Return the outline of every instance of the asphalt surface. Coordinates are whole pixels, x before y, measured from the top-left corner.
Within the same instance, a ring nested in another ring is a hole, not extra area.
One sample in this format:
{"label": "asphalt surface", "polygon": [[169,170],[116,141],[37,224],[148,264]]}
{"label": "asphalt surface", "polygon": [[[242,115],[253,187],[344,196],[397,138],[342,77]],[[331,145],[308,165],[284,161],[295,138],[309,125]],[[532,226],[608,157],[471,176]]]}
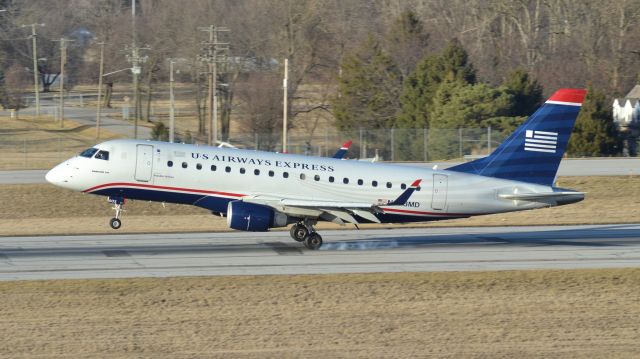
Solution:
{"label": "asphalt surface", "polygon": [[[566,159],[562,161],[558,173],[559,176],[611,176],[640,175],[640,158],[613,158],[609,159]],[[0,171],[0,184],[16,184],[39,183],[46,183],[45,178],[46,170],[17,170],[13,171]],[[456,164],[454,163],[413,163],[407,165],[419,166],[423,166],[431,168],[437,164],[439,168],[444,169]]]}
{"label": "asphalt surface", "polygon": [[0,280],[28,280],[41,279],[191,276],[390,272],[421,271],[460,271],[634,267],[640,266],[640,224],[621,225],[526,227],[428,228],[412,229],[323,231],[324,245],[319,251],[310,251],[292,240],[286,232],[250,233],[245,232],[170,234],[131,234],[23,237],[0,237]]}
{"label": "asphalt surface", "polygon": [[[132,123],[122,120],[121,108],[115,108],[109,109],[105,108],[101,110],[101,128],[111,132],[133,138],[134,131],[134,127]],[[69,119],[84,125],[95,126],[96,122],[96,107],[91,107],[65,106],[65,119]],[[57,100],[48,99],[41,99],[41,114],[48,116],[56,116],[59,108]],[[138,126],[138,138],[143,139],[150,139],[151,129],[144,126]],[[20,114],[29,115],[35,115],[35,107],[33,106],[20,110]],[[10,110],[0,110],[0,115],[5,116],[10,116]]]}

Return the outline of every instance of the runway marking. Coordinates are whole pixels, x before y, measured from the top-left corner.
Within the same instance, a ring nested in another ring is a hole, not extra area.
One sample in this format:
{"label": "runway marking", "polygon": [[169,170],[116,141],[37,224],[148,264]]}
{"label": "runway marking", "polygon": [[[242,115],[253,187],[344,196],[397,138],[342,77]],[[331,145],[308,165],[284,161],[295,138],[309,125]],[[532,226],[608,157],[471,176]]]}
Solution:
{"label": "runway marking", "polygon": [[105,251],[100,251],[107,257],[131,257],[131,256],[127,251],[123,250],[103,250]]}
{"label": "runway marking", "polygon": [[[333,263],[330,265],[339,266],[351,266],[355,265],[360,266],[397,265],[420,265],[443,264],[465,264],[506,263],[535,263],[540,262],[544,263],[559,262],[579,262],[600,261],[604,260],[609,261],[639,261],[640,257],[630,257],[626,258],[610,257],[599,257],[597,258],[575,258],[541,259],[487,260],[463,260],[441,261],[401,261],[379,262],[353,262]],[[99,271],[109,271],[113,272],[127,270],[137,270],[141,271],[152,270],[195,269],[234,268],[263,268],[296,267],[325,266],[327,263],[300,263],[296,264],[244,264],[236,265],[232,264],[228,265],[177,266],[165,267],[152,266],[130,267],[106,268],[100,268]],[[64,269],[45,269],[23,270],[6,271],[0,270],[0,274],[23,273],[62,272],[74,272],[95,271],[95,268],[66,268]]]}

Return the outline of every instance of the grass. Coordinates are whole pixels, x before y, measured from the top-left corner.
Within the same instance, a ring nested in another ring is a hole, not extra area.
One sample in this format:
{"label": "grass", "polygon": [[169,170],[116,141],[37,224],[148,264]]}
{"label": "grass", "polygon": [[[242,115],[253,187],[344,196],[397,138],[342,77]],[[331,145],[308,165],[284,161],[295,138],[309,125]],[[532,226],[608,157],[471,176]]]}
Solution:
{"label": "grass", "polygon": [[[114,215],[105,197],[78,193],[46,184],[0,185],[0,203],[11,204],[0,207],[0,235],[40,235],[86,233],[113,233],[108,224],[108,219]],[[559,186],[587,192],[586,199],[582,202],[565,206],[528,211],[475,217],[471,218],[411,225],[424,227],[445,226],[543,225],[580,224],[637,223],[640,204],[640,177],[617,176],[613,177],[564,177],[559,179]],[[211,215],[208,211],[193,206],[175,205],[141,201],[128,201],[125,207],[127,211],[123,217],[123,227],[117,233],[155,232],[227,231],[226,219]],[[321,224],[320,229],[342,228],[332,224]],[[365,228],[393,227],[393,225],[364,225]]]}
{"label": "grass", "polygon": [[[5,117],[0,117],[0,170],[18,169],[35,169],[50,168],[68,158],[93,145],[97,142],[96,137],[95,127],[80,124],[70,120],[65,120],[64,128],[60,128],[59,123],[50,117],[42,116],[38,119],[28,116],[22,116],[18,119],[9,119]],[[101,141],[120,137],[102,128],[101,133]]]}
{"label": "grass", "polygon": [[412,358],[416,357],[559,358],[630,358],[640,356],[640,300],[640,269],[609,269],[601,270],[472,272],[278,276],[262,276],[103,280],[77,280],[0,282],[0,355],[4,357],[91,358],[167,357],[176,358],[290,358]]}

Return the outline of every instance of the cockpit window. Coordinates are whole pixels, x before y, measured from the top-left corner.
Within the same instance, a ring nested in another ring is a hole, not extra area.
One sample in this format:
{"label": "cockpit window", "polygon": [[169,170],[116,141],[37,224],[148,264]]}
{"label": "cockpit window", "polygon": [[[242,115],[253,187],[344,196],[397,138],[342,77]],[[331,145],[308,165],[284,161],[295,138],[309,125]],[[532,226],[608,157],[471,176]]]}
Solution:
{"label": "cockpit window", "polygon": [[108,151],[100,150],[95,156],[96,159],[107,160],[109,160],[109,153]]}
{"label": "cockpit window", "polygon": [[90,148],[85,150],[79,155],[82,157],[90,158],[99,150],[96,148]]}

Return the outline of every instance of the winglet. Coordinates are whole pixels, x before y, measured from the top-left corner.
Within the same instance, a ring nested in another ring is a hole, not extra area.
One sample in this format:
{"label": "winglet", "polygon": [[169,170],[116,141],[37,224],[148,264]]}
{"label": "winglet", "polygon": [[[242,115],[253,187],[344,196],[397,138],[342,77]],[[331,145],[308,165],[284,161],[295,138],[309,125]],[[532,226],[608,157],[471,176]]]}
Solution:
{"label": "winglet", "polygon": [[346,142],[345,142],[338,151],[334,154],[333,158],[338,159],[343,159],[346,154],[348,150],[352,144],[352,141],[350,140]]}
{"label": "winglet", "polygon": [[387,205],[396,206],[400,206],[405,204],[413,193],[419,186],[422,180],[418,179],[413,182],[397,199],[393,201],[388,203]]}

